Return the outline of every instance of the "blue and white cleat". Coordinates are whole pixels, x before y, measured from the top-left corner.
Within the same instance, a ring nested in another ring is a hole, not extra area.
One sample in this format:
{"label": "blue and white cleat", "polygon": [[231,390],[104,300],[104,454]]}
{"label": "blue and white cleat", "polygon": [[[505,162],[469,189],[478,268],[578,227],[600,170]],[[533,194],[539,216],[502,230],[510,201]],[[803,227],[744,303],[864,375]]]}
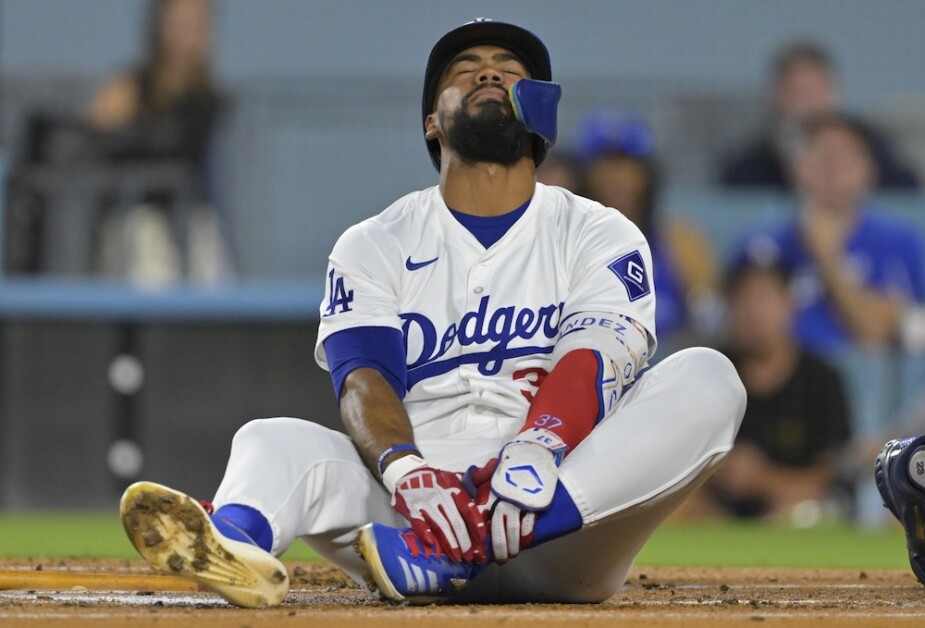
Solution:
{"label": "blue and white cleat", "polygon": [[445,601],[454,593],[462,589],[484,567],[472,563],[451,561],[438,547],[425,546],[408,528],[402,529],[371,523],[361,528],[355,542],[355,547],[370,569],[366,579],[370,589],[379,591],[382,598],[394,602],[406,602],[410,604],[427,604]]}
{"label": "blue and white cleat", "polygon": [[903,440],[893,440],[886,443],[875,461],[875,481],[885,506],[902,524],[905,530],[907,549],[912,570],[920,582],[925,584],[925,435]]}

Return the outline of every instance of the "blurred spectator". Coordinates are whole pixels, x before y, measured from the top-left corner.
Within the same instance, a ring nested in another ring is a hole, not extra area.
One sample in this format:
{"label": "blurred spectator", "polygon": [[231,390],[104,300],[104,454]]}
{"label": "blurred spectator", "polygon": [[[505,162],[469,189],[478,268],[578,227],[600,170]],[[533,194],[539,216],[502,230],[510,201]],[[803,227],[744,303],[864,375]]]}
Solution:
{"label": "blurred spectator", "polygon": [[109,79],[100,89],[89,106],[88,119],[91,125],[101,132],[99,139],[106,156],[115,159],[151,159],[174,158],[183,159],[200,169],[205,168],[211,135],[219,111],[220,99],[212,80],[209,67],[210,33],[210,6],[208,0],[153,0],[150,5],[147,28],[146,56],[137,68]]}
{"label": "blurred spectator", "polygon": [[[208,175],[209,151],[222,100],[212,80],[209,64],[211,41],[211,8],[208,0],[151,0],[147,28],[146,56],[136,68],[108,80],[94,97],[87,111],[87,120],[94,130],[98,153],[106,160],[116,163],[173,163],[183,165],[191,171],[194,200],[201,207],[190,215],[187,230],[189,272],[194,279],[217,280],[230,273],[228,254],[215,214],[203,206],[210,200]],[[153,188],[146,196],[144,205],[129,212],[115,212],[105,217],[100,234],[100,265],[104,273],[124,274],[136,280],[160,282],[177,278],[181,271],[179,244],[172,235],[174,190]]]}
{"label": "blurred spectator", "polygon": [[11,273],[105,274],[144,283],[163,283],[185,278],[209,282],[232,275],[230,256],[210,195],[210,146],[223,101],[210,76],[209,63],[211,9],[208,0],[150,0],[144,58],[136,68],[109,79],[93,97],[88,109],[78,117],[36,109],[26,114],[22,143],[8,183],[8,201],[4,219],[5,269]]}
{"label": "blurred spectator", "polygon": [[[732,187],[769,187],[783,190],[790,187],[791,175],[786,167],[799,139],[802,126],[808,119],[824,114],[835,113],[840,107],[840,99],[835,68],[828,52],[818,44],[811,42],[798,42],[785,47],[778,53],[772,66],[769,90],[773,98],[771,114],[762,134],[736,153],[722,169],[721,184]],[[866,135],[872,157],[878,172],[877,184],[882,188],[901,189],[915,189],[920,184],[912,169],[897,160],[884,137],[868,125],[858,123],[859,129]]]}
{"label": "blurred spectator", "polygon": [[736,257],[776,261],[791,269],[794,275],[797,338],[804,347],[819,353],[831,352],[855,342],[880,346],[897,341],[904,314],[911,301],[921,302],[925,296],[921,242],[913,227],[880,216],[867,199],[876,175],[865,134],[850,117],[831,114],[815,120],[807,126],[804,143],[797,151],[794,165],[800,206],[795,219],[780,227],[747,236]]}
{"label": "blurred spectator", "polygon": [[573,192],[577,191],[579,184],[579,175],[577,163],[573,156],[562,149],[558,149],[547,155],[543,162],[537,169],[537,181],[544,184],[561,187]]}
{"label": "blurred spectator", "polygon": [[716,296],[717,274],[714,255],[705,238],[692,226],[664,215],[660,210],[660,178],[654,154],[653,138],[650,128],[642,121],[619,111],[603,110],[589,113],[582,121],[577,134],[575,150],[582,169],[580,193],[609,207],[616,208],[636,224],[648,239],[653,258],[653,281],[657,297],[656,326],[660,341],[668,341],[682,329],[712,332],[718,300]]}
{"label": "blurred spectator", "polygon": [[801,350],[792,334],[793,312],[788,268],[746,259],[731,270],[727,283],[729,306],[730,356],[747,390],[747,410],[734,449],[708,484],[703,496],[725,511],[736,516],[786,519],[794,515],[793,509],[801,504],[820,504],[834,487],[837,453],[850,439],[848,406],[842,382],[837,371],[827,363]]}

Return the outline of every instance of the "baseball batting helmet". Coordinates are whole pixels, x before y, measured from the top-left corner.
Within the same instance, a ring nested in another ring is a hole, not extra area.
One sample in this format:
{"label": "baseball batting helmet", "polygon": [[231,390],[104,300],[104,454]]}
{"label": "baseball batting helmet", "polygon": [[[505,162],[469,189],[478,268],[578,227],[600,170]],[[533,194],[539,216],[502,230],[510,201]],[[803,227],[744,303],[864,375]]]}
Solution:
{"label": "baseball batting helmet", "polygon": [[[497,22],[487,18],[478,18],[445,34],[434,46],[429,56],[425,72],[422,105],[422,120],[425,125],[427,116],[433,112],[435,103],[437,86],[444,71],[454,56],[467,48],[478,45],[496,45],[509,50],[518,56],[530,73],[531,78],[543,81],[551,81],[551,66],[548,50],[541,40],[533,33],[521,27],[509,23]],[[533,140],[533,155],[537,166],[544,160],[548,148],[546,141],[534,133]],[[433,163],[439,173],[440,167],[440,146],[438,140],[425,140]]]}

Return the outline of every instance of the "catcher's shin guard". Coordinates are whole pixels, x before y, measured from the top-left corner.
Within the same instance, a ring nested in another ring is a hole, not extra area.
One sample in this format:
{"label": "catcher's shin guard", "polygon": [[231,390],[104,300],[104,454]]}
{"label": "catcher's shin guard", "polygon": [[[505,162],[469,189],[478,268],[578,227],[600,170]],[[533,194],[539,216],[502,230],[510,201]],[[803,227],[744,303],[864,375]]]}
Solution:
{"label": "catcher's shin guard", "polygon": [[278,606],[289,591],[289,580],[285,567],[274,556],[253,544],[227,538],[218,532],[204,508],[189,496],[164,486],[147,482],[138,482],[127,488],[120,502],[121,516],[127,535],[141,556],[160,571],[187,577],[213,590],[235,605],[248,608]]}
{"label": "catcher's shin guard", "polygon": [[905,530],[906,541],[910,564],[912,570],[920,582],[925,584],[925,435],[904,440],[892,440],[885,444],[875,463],[875,480],[884,504],[902,524]]}

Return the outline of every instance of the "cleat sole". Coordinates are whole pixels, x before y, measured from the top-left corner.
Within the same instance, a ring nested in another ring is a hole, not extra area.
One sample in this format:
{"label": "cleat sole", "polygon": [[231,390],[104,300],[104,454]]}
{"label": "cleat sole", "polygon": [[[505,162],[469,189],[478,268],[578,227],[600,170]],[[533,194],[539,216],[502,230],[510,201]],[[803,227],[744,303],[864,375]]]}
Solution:
{"label": "cleat sole", "polygon": [[159,571],[192,579],[221,595],[235,605],[247,608],[263,608],[280,605],[288,593],[289,581],[285,567],[272,555],[253,545],[225,538],[218,533],[203,507],[189,496],[160,485],[148,482],[140,482],[128,487],[119,505],[123,524],[128,537],[140,555]]}

